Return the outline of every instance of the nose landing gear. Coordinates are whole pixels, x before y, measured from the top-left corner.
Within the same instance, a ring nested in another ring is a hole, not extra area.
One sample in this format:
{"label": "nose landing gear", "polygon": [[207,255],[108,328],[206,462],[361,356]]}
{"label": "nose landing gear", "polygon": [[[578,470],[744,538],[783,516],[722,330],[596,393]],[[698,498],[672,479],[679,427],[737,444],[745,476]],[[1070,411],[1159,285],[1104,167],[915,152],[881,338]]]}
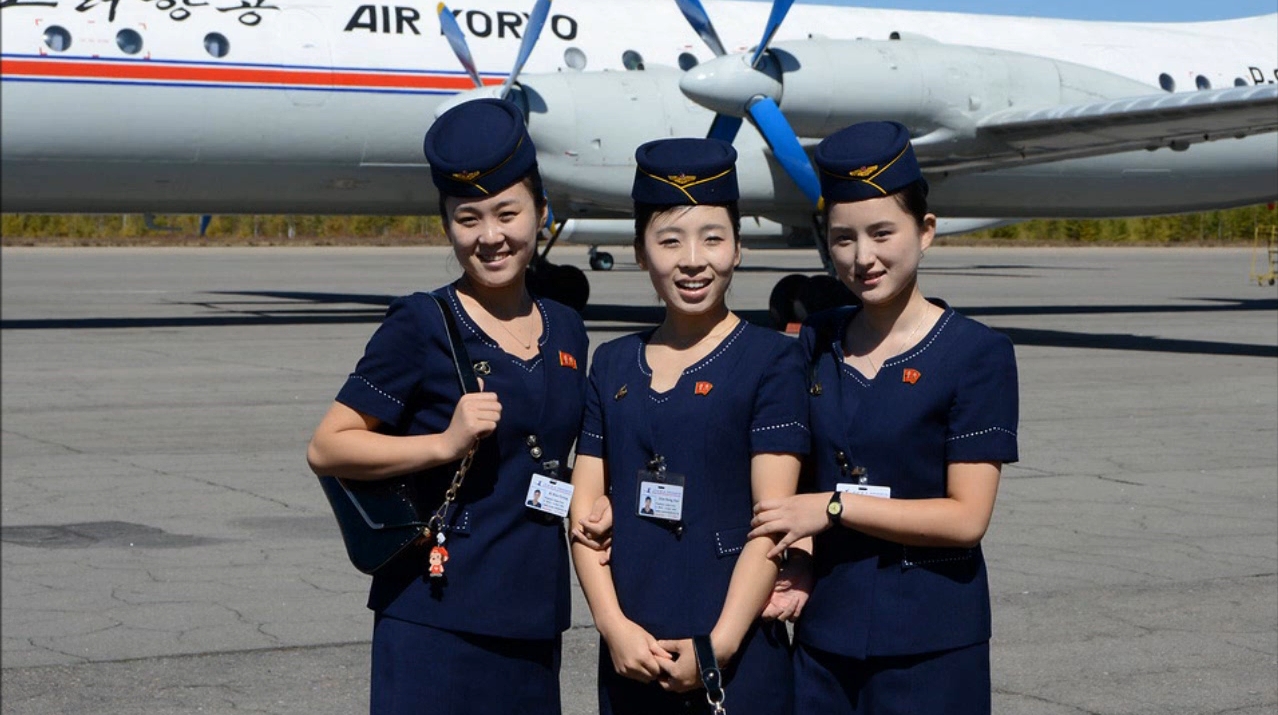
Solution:
{"label": "nose landing gear", "polygon": [[769,296],[769,313],[774,329],[795,332],[801,323],[813,314],[832,308],[857,303],[854,294],[835,277],[835,269],[826,245],[820,215],[816,215],[811,229],[795,229],[794,236],[798,237],[806,233],[817,249],[826,273],[817,275],[789,274],[778,281]]}
{"label": "nose landing gear", "polygon": [[774,287],[769,299],[769,314],[774,328],[790,332],[796,331],[798,325],[812,315],[831,308],[855,303],[855,296],[840,281],[828,274],[811,275],[789,274],[781,279]]}
{"label": "nose landing gear", "polygon": [[[581,312],[588,303],[590,291],[589,281],[584,272],[575,266],[553,264],[548,261],[547,256],[563,229],[564,223],[556,223],[543,251],[534,256],[526,275],[527,287],[531,293],[557,301]],[[591,263],[592,269],[596,258],[592,250]],[[609,269],[611,266],[611,256],[609,256]]]}
{"label": "nose landing gear", "polygon": [[597,246],[591,246],[589,250],[589,264],[593,271],[611,271],[614,265],[614,258],[612,254],[608,252],[599,251]]}

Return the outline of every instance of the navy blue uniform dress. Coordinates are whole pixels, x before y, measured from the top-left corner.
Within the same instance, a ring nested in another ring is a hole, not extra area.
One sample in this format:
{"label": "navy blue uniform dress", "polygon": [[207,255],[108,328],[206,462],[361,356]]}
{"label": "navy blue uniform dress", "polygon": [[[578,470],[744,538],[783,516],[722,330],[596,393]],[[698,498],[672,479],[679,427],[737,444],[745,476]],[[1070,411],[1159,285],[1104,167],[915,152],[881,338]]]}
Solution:
{"label": "navy blue uniform dress", "polygon": [[[834,527],[817,536],[814,545],[814,589],[796,629],[796,706],[799,712],[832,715],[852,713],[988,713],[990,709],[988,644],[991,634],[990,598],[981,548],[916,548],[878,539],[848,528]],[[865,469],[864,484],[889,487],[893,499],[939,498],[947,495],[946,469],[949,462],[1014,462],[1017,458],[1017,375],[1013,348],[1008,338],[933,301],[945,310],[934,327],[912,350],[885,361],[874,379],[868,379],[843,360],[842,338],[858,308],[840,308],[812,316],[799,336],[819,389],[810,391],[814,491],[834,491],[839,483],[860,483],[855,468]]]}
{"label": "navy blue uniform dress", "polygon": [[[644,351],[651,332],[624,337],[600,346],[595,353],[578,453],[604,459],[614,519],[611,572],[623,614],[658,639],[680,639],[709,633],[720,616],[737,557],[744,547],[752,516],[751,459],[755,453],[807,453],[809,442],[803,360],[797,340],[742,322],[706,357],[685,370],[675,387],[664,393],[654,393]],[[786,715],[792,712],[792,670],[785,627],[769,621],[754,624],[725,673],[728,710],[735,715]],[[680,695],[666,693],[656,683],[644,684],[616,675],[607,647],[601,644],[599,670],[600,713],[608,715],[708,712],[703,689]],[[639,472],[657,454],[665,458],[667,471],[685,477],[682,519],[679,523],[639,516]]]}
{"label": "navy blue uniform dress", "polygon": [[[374,611],[372,713],[522,713],[536,715],[560,713],[559,680],[560,634],[569,627],[569,564],[563,520],[525,507],[531,477],[550,460],[558,460],[564,469],[580,426],[586,386],[587,337],[580,317],[567,307],[545,299],[534,301],[544,324],[537,357],[525,361],[505,352],[468,317],[451,285],[440,291],[451,307],[472,363],[487,362],[491,372],[482,376],[485,391],[496,392],[504,409],[495,433],[481,440],[470,470],[446,519],[446,583],[426,577],[425,550],[400,558],[374,576],[368,605]],[[395,300],[336,400],[382,421],[381,431],[396,435],[432,434],[446,431],[461,393],[442,316],[430,295],[419,293]],[[442,502],[457,465],[449,464],[422,472],[418,480],[420,505],[432,513]]]}

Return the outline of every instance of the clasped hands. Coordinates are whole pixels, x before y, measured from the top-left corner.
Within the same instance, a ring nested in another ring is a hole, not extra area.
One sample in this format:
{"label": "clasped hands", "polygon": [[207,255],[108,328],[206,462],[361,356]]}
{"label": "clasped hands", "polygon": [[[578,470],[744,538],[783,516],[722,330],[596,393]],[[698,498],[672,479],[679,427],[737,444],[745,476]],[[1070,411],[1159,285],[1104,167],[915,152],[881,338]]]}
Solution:
{"label": "clasped hands", "polygon": [[661,688],[670,692],[681,693],[693,690],[702,686],[698,670],[692,639],[657,639],[636,623],[620,617],[617,623],[601,631],[610,652],[615,671],[620,675],[644,683],[657,682]]}

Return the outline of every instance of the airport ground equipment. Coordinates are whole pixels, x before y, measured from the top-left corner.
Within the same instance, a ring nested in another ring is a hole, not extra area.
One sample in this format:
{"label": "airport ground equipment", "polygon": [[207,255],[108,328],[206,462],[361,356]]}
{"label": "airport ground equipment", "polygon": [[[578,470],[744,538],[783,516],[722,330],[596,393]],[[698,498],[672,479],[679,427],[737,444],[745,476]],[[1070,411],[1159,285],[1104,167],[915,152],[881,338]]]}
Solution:
{"label": "airport ground equipment", "polygon": [[1278,225],[1271,224],[1256,227],[1249,276],[1249,281],[1254,280],[1259,285],[1274,285],[1278,276]]}

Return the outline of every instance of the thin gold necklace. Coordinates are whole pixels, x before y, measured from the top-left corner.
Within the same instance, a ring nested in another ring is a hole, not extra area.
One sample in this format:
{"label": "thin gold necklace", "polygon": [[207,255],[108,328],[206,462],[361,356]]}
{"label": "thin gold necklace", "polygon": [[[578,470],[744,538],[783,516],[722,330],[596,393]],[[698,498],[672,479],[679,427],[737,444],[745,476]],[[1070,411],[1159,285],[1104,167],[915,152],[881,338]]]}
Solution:
{"label": "thin gold necklace", "polygon": [[[904,340],[899,343],[900,348],[897,352],[890,355],[888,359],[900,353],[910,342],[921,326],[928,312],[925,306],[919,319],[910,333]],[[875,376],[879,371],[879,366],[875,364],[870,355],[872,351],[865,353],[865,358],[870,365]]]}
{"label": "thin gold necklace", "polygon": [[[531,349],[535,336],[530,335],[528,338],[523,338],[516,334],[507,326],[505,322],[495,316],[492,316],[497,322],[500,327],[519,343],[523,346],[525,350]],[[510,321],[513,323],[516,320],[523,316],[518,316]],[[531,312],[528,314],[531,316]]]}

